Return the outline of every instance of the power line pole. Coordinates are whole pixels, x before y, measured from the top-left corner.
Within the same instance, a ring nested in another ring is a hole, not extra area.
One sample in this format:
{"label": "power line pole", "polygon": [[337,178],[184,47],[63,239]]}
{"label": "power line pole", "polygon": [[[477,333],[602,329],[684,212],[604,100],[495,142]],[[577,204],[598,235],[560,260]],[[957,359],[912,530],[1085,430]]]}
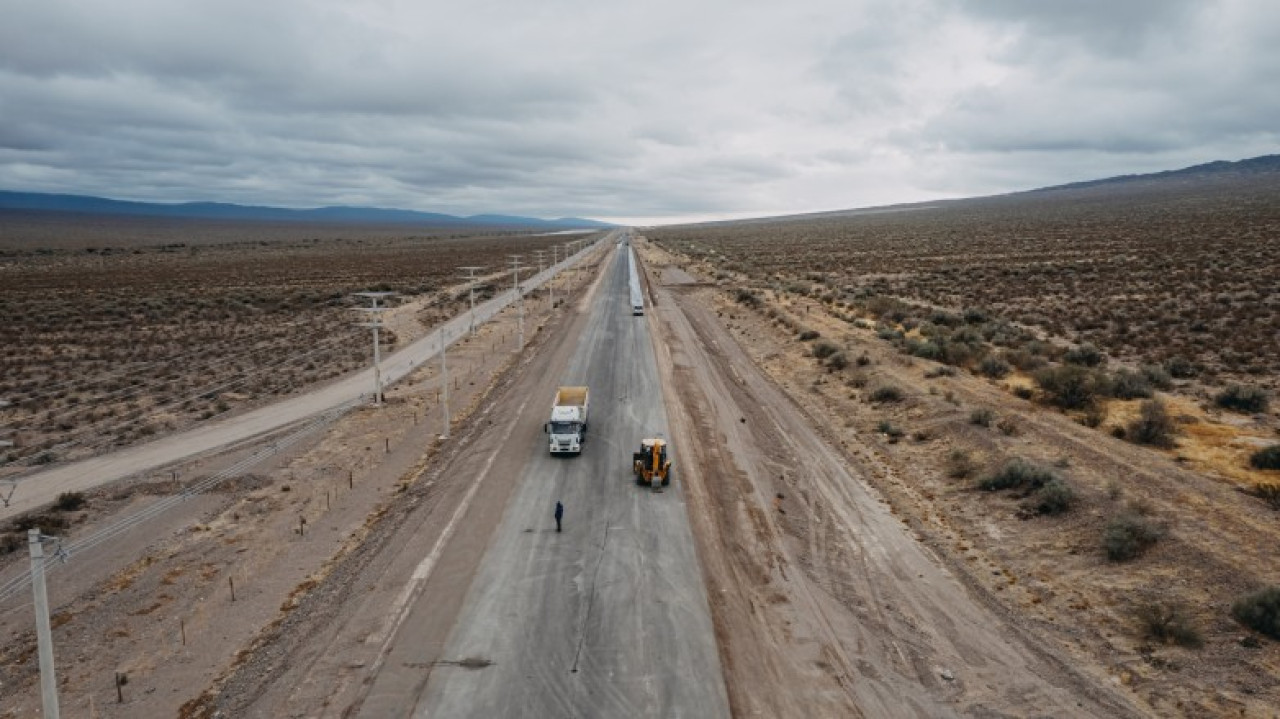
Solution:
{"label": "power line pole", "polygon": [[480,266],[467,266],[458,268],[468,273],[468,279],[470,287],[469,291],[470,297],[470,334],[473,338],[476,334],[475,319],[475,305],[474,301],[475,279],[475,273],[484,268]]}
{"label": "power line pole", "polygon": [[537,261],[538,271],[538,275],[542,274],[544,270],[545,258],[545,250],[533,250]]}
{"label": "power line pole", "polygon": [[29,529],[29,550],[31,562],[31,577],[34,596],[42,702],[42,716],[46,719],[59,719],[59,710],[52,641],[44,567],[45,560],[41,540],[54,538],[41,536],[38,528]]}
{"label": "power line pole", "polygon": [[[553,271],[552,276],[548,278],[547,285],[549,293],[549,306],[553,311],[555,307],[554,296],[554,288],[553,281],[556,273]],[[553,244],[551,247],[552,257],[552,269],[558,264],[557,257],[557,245]]]}
{"label": "power line pole", "polygon": [[[566,269],[568,269],[567,281],[569,294],[573,291],[573,272],[574,268],[572,265]],[[570,241],[564,243],[565,251],[565,259],[567,260],[572,257],[572,242]]]}
{"label": "power line pole", "polygon": [[443,326],[439,329],[440,341],[440,353],[442,388],[441,404],[443,419],[443,429],[441,437],[445,439],[449,439],[450,433],[449,390],[449,382],[447,362],[447,344],[445,340],[445,327]]}
{"label": "power line pole", "polygon": [[514,274],[514,287],[516,294],[518,313],[518,351],[523,350],[524,340],[524,317],[523,296],[519,280],[519,273],[522,266],[521,261],[522,255],[511,255],[509,256]]}
{"label": "power line pole", "polygon": [[354,308],[360,311],[369,313],[371,320],[358,326],[368,327],[372,329],[374,382],[374,405],[381,407],[383,400],[383,387],[381,378],[379,330],[383,327],[381,313],[387,309],[385,306],[379,306],[379,301],[396,293],[390,292],[357,292],[356,296],[367,298],[372,301],[372,307]]}

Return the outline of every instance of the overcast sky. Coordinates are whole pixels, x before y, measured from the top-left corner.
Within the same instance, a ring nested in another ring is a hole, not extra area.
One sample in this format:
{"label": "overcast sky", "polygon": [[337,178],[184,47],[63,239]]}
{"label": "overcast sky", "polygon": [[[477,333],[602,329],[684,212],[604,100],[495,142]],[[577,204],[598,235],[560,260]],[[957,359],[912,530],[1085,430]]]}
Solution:
{"label": "overcast sky", "polygon": [[994,193],[1280,152],[1280,3],[1270,0],[949,0],[644,0],[470,0],[459,2],[316,0],[0,0],[0,189],[85,194],[148,201],[210,200],[295,207],[356,204],[467,214],[501,212],[551,217],[573,215],[641,223],[801,212]]}

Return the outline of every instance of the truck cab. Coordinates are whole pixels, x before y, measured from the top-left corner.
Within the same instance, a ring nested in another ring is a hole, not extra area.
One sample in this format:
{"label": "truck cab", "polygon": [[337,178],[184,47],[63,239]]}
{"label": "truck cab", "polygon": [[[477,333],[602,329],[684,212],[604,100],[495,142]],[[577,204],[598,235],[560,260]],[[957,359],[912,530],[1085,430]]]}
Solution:
{"label": "truck cab", "polygon": [[546,430],[549,435],[550,453],[580,453],[585,433],[585,423],[581,421],[577,409],[573,407],[556,407],[552,414],[552,420],[546,424]]}

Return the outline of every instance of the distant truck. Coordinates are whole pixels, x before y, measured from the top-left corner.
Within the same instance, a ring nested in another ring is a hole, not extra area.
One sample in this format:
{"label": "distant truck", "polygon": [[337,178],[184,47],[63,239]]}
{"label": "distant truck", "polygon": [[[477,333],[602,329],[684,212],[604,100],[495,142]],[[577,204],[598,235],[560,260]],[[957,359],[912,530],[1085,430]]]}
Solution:
{"label": "distant truck", "polygon": [[544,426],[544,430],[549,436],[549,449],[552,454],[569,453],[580,454],[587,427],[589,394],[587,386],[563,386],[558,388],[552,408],[550,421]]}
{"label": "distant truck", "polygon": [[642,287],[639,276],[634,250],[628,247],[628,258],[629,292],[633,316],[640,316],[644,314],[644,307]]}

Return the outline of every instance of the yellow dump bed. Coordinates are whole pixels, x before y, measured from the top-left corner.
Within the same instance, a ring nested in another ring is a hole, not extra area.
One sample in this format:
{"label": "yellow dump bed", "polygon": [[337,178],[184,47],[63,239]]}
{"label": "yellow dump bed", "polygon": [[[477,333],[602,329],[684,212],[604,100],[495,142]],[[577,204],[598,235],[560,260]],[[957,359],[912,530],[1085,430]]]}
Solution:
{"label": "yellow dump bed", "polygon": [[554,405],[559,406],[585,406],[587,403],[588,391],[588,387],[584,386],[563,386],[558,388]]}

